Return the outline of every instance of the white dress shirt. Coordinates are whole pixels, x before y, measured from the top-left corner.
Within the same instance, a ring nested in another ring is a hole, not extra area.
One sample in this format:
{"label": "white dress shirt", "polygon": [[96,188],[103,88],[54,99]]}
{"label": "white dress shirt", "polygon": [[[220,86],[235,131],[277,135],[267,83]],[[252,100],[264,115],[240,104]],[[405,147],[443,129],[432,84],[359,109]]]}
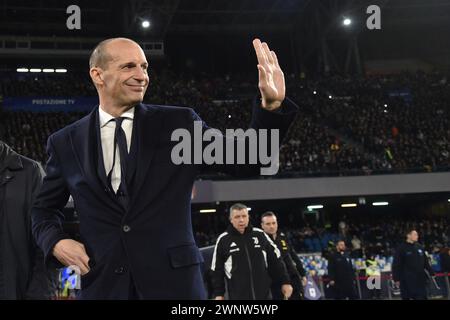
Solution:
{"label": "white dress shirt", "polygon": [[[101,142],[105,170],[105,174],[108,175],[113,165],[114,139],[116,123],[113,119],[116,118],[103,110],[101,106],[99,106],[99,118]],[[121,126],[125,133],[127,144],[128,154],[130,151],[131,141],[135,108],[134,107],[120,115],[126,119],[124,119]],[[116,164],[112,173],[111,182],[114,192],[117,192],[121,181],[121,173],[119,149],[117,145],[116,150]]]}

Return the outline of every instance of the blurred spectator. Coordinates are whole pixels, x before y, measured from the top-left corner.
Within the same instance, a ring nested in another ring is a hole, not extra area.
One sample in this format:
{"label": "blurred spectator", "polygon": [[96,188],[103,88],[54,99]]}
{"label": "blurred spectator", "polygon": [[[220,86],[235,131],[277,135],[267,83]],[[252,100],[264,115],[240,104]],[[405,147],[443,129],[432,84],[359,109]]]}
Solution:
{"label": "blurred spectator", "polygon": [[353,235],[353,237],[351,241],[352,247],[352,257],[354,258],[358,258],[362,257],[362,253],[361,240],[356,236],[358,235]]}

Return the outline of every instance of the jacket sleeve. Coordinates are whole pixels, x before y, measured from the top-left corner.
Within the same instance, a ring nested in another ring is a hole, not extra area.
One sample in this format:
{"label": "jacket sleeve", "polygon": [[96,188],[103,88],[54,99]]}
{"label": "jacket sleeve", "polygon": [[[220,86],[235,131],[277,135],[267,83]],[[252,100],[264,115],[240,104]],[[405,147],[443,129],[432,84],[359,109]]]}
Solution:
{"label": "jacket sleeve", "polygon": [[220,296],[224,296],[225,292],[225,271],[224,267],[225,261],[225,256],[223,248],[223,238],[219,237],[219,238],[214,249],[211,265],[211,278],[213,293],[213,298]]}
{"label": "jacket sleeve", "polygon": [[[45,266],[43,254],[41,250],[33,239],[32,240],[31,246],[32,254],[31,259],[32,269],[25,296],[26,299],[40,300],[45,299],[50,299],[54,292],[55,287],[52,282],[50,274]],[[32,192],[30,206],[33,204],[40,190],[42,183],[42,169],[38,163],[34,163],[32,175]]]}
{"label": "jacket sleeve", "polygon": [[52,249],[59,240],[70,238],[63,230],[62,224],[64,219],[62,211],[68,199],[70,194],[62,175],[62,171],[60,162],[52,141],[52,135],[48,140],[47,148],[48,158],[46,166],[46,176],[44,177],[42,186],[32,209],[32,229],[33,235],[39,247],[42,249],[46,263],[52,262],[61,265],[52,255]]}
{"label": "jacket sleeve", "polygon": [[[220,172],[237,177],[248,177],[259,176],[264,170],[266,175],[277,174],[279,165],[278,158],[280,144],[286,135],[290,125],[294,120],[299,107],[287,97],[283,103],[282,107],[276,111],[269,111],[262,108],[258,98],[255,98],[253,105],[252,119],[249,127],[256,130],[257,133],[259,129],[267,129],[267,139],[264,140],[257,136],[258,142],[250,141],[250,135],[240,134],[238,134],[236,130],[234,135],[224,134],[214,128],[214,142],[218,139],[222,140],[223,159],[223,163],[203,163],[199,168],[200,173]],[[192,111],[192,117],[193,121],[198,121],[202,123],[203,132],[210,129],[195,112]],[[255,155],[261,152],[260,148],[265,145],[266,151],[267,159],[263,161]],[[240,160],[245,153],[245,164],[238,161],[237,151],[240,149],[245,151],[239,155]],[[272,140],[271,129],[277,129],[278,136],[274,135]],[[233,147],[234,152],[227,153],[227,147]],[[203,142],[203,151],[210,142]],[[273,145],[278,150],[271,150]]]}
{"label": "jacket sleeve", "polygon": [[301,277],[305,277],[306,276],[306,272],[303,266],[303,263],[302,263],[293,247],[288,242],[289,249],[289,253],[292,258],[292,259],[296,265],[297,270]]}
{"label": "jacket sleeve", "polygon": [[400,281],[400,273],[402,268],[403,262],[402,256],[403,257],[402,247],[401,245],[396,249],[393,261],[392,268],[393,277],[394,281]]}
{"label": "jacket sleeve", "polygon": [[264,247],[267,254],[267,258],[269,273],[272,278],[276,279],[278,283],[285,284],[291,284],[289,276],[287,270],[286,266],[282,258],[281,253],[277,246],[275,244],[269,237],[266,233],[262,232],[263,235]]}

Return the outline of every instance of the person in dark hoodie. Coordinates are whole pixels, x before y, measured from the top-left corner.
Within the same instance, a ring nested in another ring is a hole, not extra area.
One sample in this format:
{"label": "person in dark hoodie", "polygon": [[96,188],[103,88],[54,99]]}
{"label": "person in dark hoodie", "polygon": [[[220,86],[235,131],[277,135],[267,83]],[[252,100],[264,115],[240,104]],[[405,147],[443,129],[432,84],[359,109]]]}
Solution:
{"label": "person in dark hoodie", "polygon": [[237,203],[230,208],[230,225],[227,230],[218,237],[214,251],[211,266],[213,295],[216,300],[223,300],[225,296],[225,277],[227,286],[228,295],[230,300],[265,300],[271,298],[271,282],[280,283],[280,291],[286,300],[291,296],[293,290],[280,251],[264,231],[257,228],[253,228],[249,222],[248,208],[244,205]]}
{"label": "person in dark hoodie", "polygon": [[15,152],[5,143],[0,140],[0,263],[0,300],[34,299],[49,299],[53,293],[50,278],[44,264],[43,254],[33,241],[31,230],[31,208],[42,181],[41,169],[38,163]]}

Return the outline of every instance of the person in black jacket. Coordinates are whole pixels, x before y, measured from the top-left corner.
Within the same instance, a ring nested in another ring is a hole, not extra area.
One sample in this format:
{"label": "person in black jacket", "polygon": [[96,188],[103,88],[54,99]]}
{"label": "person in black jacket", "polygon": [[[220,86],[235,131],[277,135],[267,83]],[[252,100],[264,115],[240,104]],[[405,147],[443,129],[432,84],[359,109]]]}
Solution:
{"label": "person in black jacket", "polygon": [[42,177],[40,167],[37,162],[22,156],[17,153],[4,142],[0,141],[0,300],[35,299],[49,299],[53,293],[50,279],[44,264],[43,252],[37,247],[32,237],[31,226],[31,207],[41,184]]}
{"label": "person in black jacket", "polygon": [[424,249],[418,242],[419,235],[415,229],[409,229],[406,235],[406,242],[400,244],[395,253],[393,264],[393,277],[397,286],[400,286],[401,295],[402,299],[406,300],[427,299],[426,287],[427,279],[428,277],[433,275],[434,273],[430,265]]}
{"label": "person in black jacket", "polygon": [[[265,233],[267,233],[280,251],[283,260],[286,266],[293,288],[293,293],[290,300],[297,300],[302,298],[302,289],[306,284],[306,273],[303,267],[303,265],[293,247],[289,243],[284,233],[278,231],[278,224],[276,215],[272,212],[268,211],[261,216],[261,226]],[[279,283],[273,282],[272,287],[272,297],[277,300],[284,299],[279,289],[280,285]]]}
{"label": "person in black jacket", "polygon": [[334,290],[335,298],[338,299],[357,299],[357,295],[355,289],[355,271],[353,267],[351,259],[349,255],[346,251],[345,241],[341,240],[336,243],[336,251],[330,255],[328,263],[328,275],[330,279],[330,286],[332,286]]}
{"label": "person in black jacket", "polygon": [[248,208],[244,205],[237,203],[230,208],[230,220],[231,224],[225,232],[219,236],[215,247],[211,266],[213,287],[213,295],[216,300],[223,300],[225,296],[225,277],[229,299],[234,300],[265,300],[270,298],[271,279],[281,284],[280,289],[285,298],[289,298],[293,290],[280,252],[276,246],[262,230],[251,226],[249,222]]}

